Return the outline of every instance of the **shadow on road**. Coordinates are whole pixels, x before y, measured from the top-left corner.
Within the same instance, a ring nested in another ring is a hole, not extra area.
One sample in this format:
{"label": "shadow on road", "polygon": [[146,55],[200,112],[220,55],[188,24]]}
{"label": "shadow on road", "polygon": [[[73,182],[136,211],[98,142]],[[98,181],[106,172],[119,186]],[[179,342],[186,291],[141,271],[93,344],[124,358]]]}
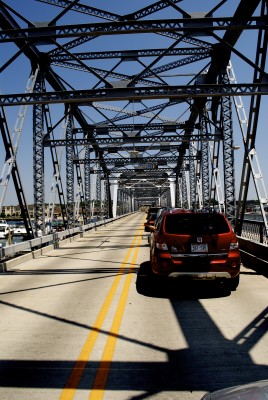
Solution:
{"label": "shadow on road", "polygon": [[[181,389],[213,391],[240,384],[249,383],[253,381],[267,379],[268,375],[268,366],[256,364],[252,358],[250,352],[268,332],[268,307],[258,315],[231,340],[226,337],[206,310],[202,300],[229,297],[232,302],[232,294],[222,285],[218,285],[213,282],[193,282],[169,280],[157,280],[152,275],[149,261],[141,264],[137,276],[136,287],[139,294],[149,297],[170,299],[171,304],[189,348],[167,352],[168,360],[165,377],[170,383],[170,389],[174,384]],[[219,312],[227,313],[228,324],[239,316],[221,308]],[[155,378],[157,382],[161,382],[161,372],[159,376]],[[226,318],[226,314],[222,317]]]}
{"label": "shadow on road", "polygon": [[146,296],[160,298],[167,298],[171,299],[175,298],[182,299],[215,298],[228,296],[232,293],[222,284],[211,281],[192,281],[188,279],[166,278],[168,279],[154,277],[151,272],[150,262],[148,261],[141,264],[137,274],[136,287],[138,293]]}

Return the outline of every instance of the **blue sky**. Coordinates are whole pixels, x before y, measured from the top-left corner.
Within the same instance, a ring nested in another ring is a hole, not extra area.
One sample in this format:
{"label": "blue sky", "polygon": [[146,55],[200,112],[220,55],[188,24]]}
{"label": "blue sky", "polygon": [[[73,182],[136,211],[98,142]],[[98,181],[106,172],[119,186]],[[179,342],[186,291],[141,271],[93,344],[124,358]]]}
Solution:
{"label": "blue sky", "polygon": [[[86,51],[129,49],[161,47],[168,46],[173,42],[169,39],[163,38],[150,35],[142,35],[142,40],[133,35],[106,37],[91,41]],[[18,153],[18,163],[28,203],[33,202],[32,163],[32,111],[29,107],[21,136]],[[1,74],[0,87],[1,93],[24,93],[30,70],[30,62],[22,55],[15,61]],[[7,0],[6,3],[31,22],[49,21],[61,12],[61,8],[41,3],[34,0]],[[268,184],[267,163],[267,97],[263,96],[256,143],[258,159],[263,175],[265,183]],[[122,15],[144,7],[152,3],[152,1],[140,0],[135,0],[135,2],[118,0],[112,2],[108,0],[83,0],[81,3]],[[54,67],[56,71],[76,88],[84,89],[93,87],[95,81],[85,73],[71,71],[65,68]],[[180,1],[177,5],[187,12],[208,12],[220,1],[210,0],[198,1],[194,0]],[[236,47],[241,53],[254,60],[256,41],[256,33],[248,31],[243,34]],[[240,181],[243,152],[242,136],[234,114],[234,142],[241,147],[235,154],[236,179],[237,193]],[[232,61],[238,83],[251,82],[253,73],[252,68],[233,54]],[[67,16],[61,19],[58,24],[67,24],[99,22],[105,22],[94,17],[73,12],[69,12]],[[234,0],[228,0],[215,15],[224,16],[232,15],[240,1]],[[46,182],[46,193],[49,197],[50,184],[52,179],[52,175],[49,150],[45,148]],[[17,50],[12,44],[1,44],[1,64],[5,63]],[[188,77],[176,78],[176,84],[185,84],[198,69],[194,63],[182,69],[180,73],[188,74]],[[10,131],[12,132],[18,112],[18,107],[6,108]],[[174,18],[182,16],[174,10],[168,9],[147,17],[151,19],[163,17]],[[168,118],[175,119],[179,118],[183,119],[183,109],[176,111],[167,108],[163,115]],[[9,188],[4,204],[18,204],[12,183]],[[117,70],[131,74],[135,73],[141,67],[130,63],[126,63]],[[87,108],[87,117],[95,123],[103,119],[101,115]],[[62,106],[53,106],[53,113],[61,115],[63,109]],[[0,156],[3,161],[4,155],[2,141],[0,139]],[[99,66],[97,61],[91,61],[90,66],[104,68],[104,64]],[[243,101],[246,111],[248,110],[249,98],[244,97]],[[256,198],[255,190],[251,188],[248,198]],[[117,62],[105,60],[107,68]],[[170,83],[172,78],[165,77]],[[22,27],[27,26],[20,21]],[[143,61],[148,64],[151,60]],[[210,41],[208,37],[202,39]],[[80,51],[79,47],[73,51]],[[133,108],[138,106],[133,103]],[[42,48],[46,51],[46,47]]]}

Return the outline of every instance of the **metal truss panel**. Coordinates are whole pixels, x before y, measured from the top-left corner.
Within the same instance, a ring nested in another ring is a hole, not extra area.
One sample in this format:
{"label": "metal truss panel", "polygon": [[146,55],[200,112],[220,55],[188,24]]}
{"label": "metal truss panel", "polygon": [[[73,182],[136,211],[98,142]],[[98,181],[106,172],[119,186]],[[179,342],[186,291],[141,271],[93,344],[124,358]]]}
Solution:
{"label": "metal truss panel", "polygon": [[[225,197],[226,215],[230,222],[234,227],[235,223],[236,203],[235,190],[235,185],[234,162],[233,132],[232,115],[232,105],[231,98],[223,97],[222,100],[222,111],[223,133],[224,138],[223,143],[223,153],[224,151],[223,160],[224,165]],[[227,72],[223,79],[228,80]]]}
{"label": "metal truss panel", "polygon": [[[208,141],[202,141],[201,144],[201,155],[202,159],[201,166],[202,176],[201,174],[202,184],[202,203],[204,208],[208,208],[210,205],[210,186],[209,182],[210,174],[208,156],[208,145],[209,145]],[[201,115],[200,124],[201,130],[201,134],[206,135],[204,134],[208,133],[208,129],[205,118]]]}
{"label": "metal truss panel", "polygon": [[69,0],[37,0],[37,1],[64,8],[71,6],[72,10],[85,14],[92,15],[99,18],[114,21],[125,19],[127,20],[129,19],[136,20],[145,17],[163,9],[170,6],[172,4],[176,4],[182,0],[158,1],[151,5],[143,8],[137,11],[125,16],[120,16],[117,14],[85,5],[83,4],[74,4]]}
{"label": "metal truss panel", "polygon": [[[206,25],[203,25],[203,18],[195,19],[196,25],[192,24],[186,24],[184,19],[167,19],[163,21],[154,20],[138,21],[120,21],[105,23],[73,25],[63,25],[59,27],[53,27],[54,32],[53,35],[54,40],[58,38],[91,36],[100,35],[111,35],[135,33],[138,34],[143,33],[179,32],[182,34],[186,32],[190,33],[199,32],[201,23],[203,32],[220,31],[239,31],[266,28],[266,18],[261,16],[256,17],[248,17],[247,22],[240,19],[236,22],[229,18],[206,18]],[[39,28],[34,27],[17,29],[9,32],[9,30],[0,32],[0,43],[6,43],[14,41],[38,36],[38,40],[47,40],[47,36],[51,36],[51,26]]]}
{"label": "metal truss panel", "polygon": [[[208,134],[204,136],[196,134],[194,135],[185,135],[177,134],[179,135],[166,136],[159,134],[154,136],[150,135],[134,137],[130,138],[126,137],[98,137],[97,135],[93,135],[97,141],[99,145],[109,145],[120,146],[116,149],[119,151],[122,150],[129,150],[133,149],[133,144],[137,145],[149,143],[153,143],[155,149],[160,148],[168,144],[170,148],[178,146],[180,143],[184,142],[188,143],[191,139],[195,140],[210,141],[217,141],[222,140],[222,136],[217,134]],[[44,141],[44,147],[57,146],[66,146],[66,139],[51,139],[46,138]],[[91,138],[73,138],[69,145],[76,146],[86,146],[91,144]],[[113,147],[100,147],[99,151],[108,151]],[[140,146],[142,149],[148,149],[148,146],[144,147]],[[132,143],[132,146],[131,146],[127,143]]]}
{"label": "metal truss panel", "polygon": [[20,208],[21,214],[27,234],[27,238],[30,239],[34,238],[34,233],[32,224],[25,195],[23,188],[18,166],[16,158],[16,149],[14,149],[12,139],[10,135],[7,123],[5,112],[3,107],[0,107],[0,131],[2,136],[6,154],[6,159],[9,160],[10,166],[9,170],[12,177]]}
{"label": "metal truss panel", "polygon": [[[113,213],[123,214],[137,209],[141,199],[167,206],[174,205],[181,207],[207,207],[218,202],[233,224],[235,205],[233,143],[233,116],[231,112],[231,98],[252,97],[249,130],[258,124],[259,99],[268,93],[268,75],[265,70],[267,11],[267,1],[256,0],[220,1],[209,13],[189,13],[183,10],[185,4],[179,0],[156,1],[140,9],[135,9],[135,3],[124,4],[124,8],[131,11],[123,15],[116,14],[116,5],[108,1],[106,10],[85,5],[75,0],[40,0],[45,7],[56,6],[63,8],[45,27],[30,22],[27,28],[18,21],[27,21],[27,9],[22,17],[0,1],[0,46],[7,46],[10,42],[17,51],[3,66],[4,71],[22,55],[31,66],[38,65],[42,66],[43,80],[33,93],[0,93],[1,104],[7,108],[32,105],[34,110],[35,199],[37,206],[38,221],[43,223],[42,204],[44,193],[44,147],[50,147],[55,174],[59,176],[61,170],[57,166],[57,145],[66,150],[66,187],[68,222],[73,227],[76,218],[82,213],[84,224],[96,212],[112,215],[111,188],[113,180],[118,186],[118,198],[114,198]],[[255,71],[254,80],[244,79],[241,85],[222,76],[233,54],[250,69]],[[49,110],[56,110],[51,120],[63,120],[67,107],[72,107],[65,139],[54,134],[53,122],[47,124],[47,134],[44,138],[43,127],[49,105]],[[255,45],[257,31],[261,39],[256,47],[259,60],[251,61],[251,55],[239,52],[242,35],[254,36],[252,49]],[[249,151],[243,174],[245,187],[242,196],[245,203],[249,174],[249,161],[256,158],[251,135],[245,142],[245,151]],[[224,172],[224,186],[219,186],[220,172]],[[57,113],[61,106],[64,110],[62,119]],[[157,44],[157,48],[149,48],[151,43]],[[81,24],[81,13],[85,23]]]}
{"label": "metal truss panel", "polygon": [[[37,232],[40,231],[45,235],[45,202],[44,179],[44,150],[43,146],[44,128],[44,112],[42,104],[38,103],[33,106],[33,117],[34,115],[33,124],[33,175],[34,213],[35,231],[36,237],[39,233]],[[35,92],[38,93],[44,92],[45,86],[44,77],[43,73],[39,71],[35,84]]]}
{"label": "metal truss panel", "polygon": [[91,167],[90,162],[90,147],[86,145],[85,150],[85,161],[84,172],[85,192],[85,217],[87,221],[90,220],[91,212],[91,184],[90,171]]}
{"label": "metal truss panel", "polygon": [[122,88],[110,89],[84,90],[57,92],[35,93],[31,94],[7,95],[0,94],[0,100],[3,106],[8,106],[26,104],[45,104],[68,103],[66,104],[76,103],[82,105],[86,105],[90,102],[98,101],[102,100],[107,101],[136,100],[147,100],[168,98],[175,99],[184,99],[213,97],[232,96],[240,96],[263,95],[268,94],[268,87],[267,83],[254,83],[252,84],[221,84],[213,86],[209,84],[191,86],[175,86],[151,87]]}
{"label": "metal truss panel", "polygon": [[[136,50],[131,50],[111,51],[99,52],[81,53],[65,54],[61,54],[51,55],[50,58],[51,62],[55,62],[59,61],[61,62],[74,60],[72,59],[77,58],[81,60],[93,60],[112,59],[119,58],[124,60],[133,59],[143,57],[160,57],[163,53],[163,49],[138,49]],[[177,56],[194,55],[198,55],[209,56],[210,49],[204,48],[196,48],[184,48],[180,49],[174,48],[175,49],[170,49],[165,53],[165,57],[168,56]]]}
{"label": "metal truss panel", "polygon": [[74,150],[73,146],[69,146],[67,142],[72,141],[73,133],[73,129],[74,123],[72,114],[69,114],[67,123],[66,134],[66,139],[67,143],[66,144],[66,195],[67,209],[68,227],[74,227],[74,199],[75,201],[74,194],[74,167],[73,163],[74,155]]}

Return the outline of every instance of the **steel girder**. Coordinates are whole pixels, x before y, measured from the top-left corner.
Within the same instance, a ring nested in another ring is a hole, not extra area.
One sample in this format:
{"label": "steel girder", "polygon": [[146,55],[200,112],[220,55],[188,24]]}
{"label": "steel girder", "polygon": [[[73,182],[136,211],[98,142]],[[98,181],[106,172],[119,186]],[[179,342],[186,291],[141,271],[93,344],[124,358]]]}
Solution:
{"label": "steel girder", "polygon": [[90,147],[86,145],[85,150],[85,159],[84,174],[85,194],[85,200],[84,198],[85,206],[85,217],[87,223],[90,219],[91,211],[91,186],[90,167],[91,169],[90,160]]}
{"label": "steel girder", "polygon": [[[234,156],[233,135],[232,112],[232,104],[231,99],[227,97],[222,97],[222,112],[223,132],[224,136],[223,145],[223,151],[224,155],[223,159],[224,171],[225,193],[225,212],[231,223],[234,227],[235,219],[236,200],[235,193],[235,185],[234,162]],[[226,74],[222,79],[228,79]]]}
{"label": "steel girder", "polygon": [[[161,150],[162,147],[163,151],[169,145],[170,149],[175,148],[181,143],[184,142],[188,143],[191,139],[195,140],[208,141],[219,141],[223,139],[221,134],[210,135],[212,134],[201,135],[197,134],[193,135],[181,135],[181,134],[169,136],[165,136],[161,134],[157,133],[157,135],[151,135],[141,136],[130,138],[126,136],[114,136],[106,137],[100,136],[97,138],[99,145],[108,145],[99,147],[99,151],[102,152],[106,151],[112,153],[114,149],[116,153],[121,150],[120,149],[129,151],[129,150],[133,149],[133,142],[138,149],[143,150],[148,148],[148,144],[153,144],[153,148]],[[66,146],[66,139],[48,139],[47,136],[44,140],[44,147],[57,146]],[[74,146],[78,145],[82,146],[86,146],[91,144],[91,140],[87,138],[77,138],[73,137],[72,144]],[[147,145],[141,146],[139,145],[148,143]],[[129,144],[132,143],[132,146]],[[94,151],[93,149],[90,151]]]}
{"label": "steel girder", "polygon": [[198,208],[196,200],[197,200],[197,190],[196,173],[196,169],[194,159],[194,149],[193,142],[190,142],[189,145],[189,173],[190,193],[190,207],[194,209]]}
{"label": "steel girder", "polygon": [[[113,59],[117,58],[125,60],[134,59],[144,57],[150,57],[161,56],[163,52],[163,49],[137,49],[135,50],[109,51],[102,52],[74,53],[75,58],[79,58],[81,60],[92,60]],[[206,48],[188,48],[190,47],[182,49],[169,49],[166,54],[166,56],[172,56],[195,55],[205,55],[209,57],[210,49]],[[60,62],[69,61],[73,60],[73,56],[69,54],[61,54],[51,55],[50,58],[51,62]]]}
{"label": "steel girder", "polygon": [[101,100],[110,101],[132,100],[136,101],[140,100],[164,99],[168,98],[173,99],[183,99],[187,100],[194,99],[207,99],[208,97],[237,96],[268,95],[268,86],[266,82],[264,83],[238,84],[222,84],[214,85],[208,84],[189,86],[170,86],[164,85],[160,87],[149,87],[119,88],[115,89],[107,88],[91,90],[79,90],[39,93],[34,93],[28,94],[24,93],[17,95],[0,95],[0,100],[3,106],[8,106],[26,104],[55,104],[64,103],[71,104],[75,103],[81,106]]}
{"label": "steel girder", "polygon": [[182,199],[182,208],[190,208],[190,203],[188,195],[189,195],[189,191],[187,187],[187,176],[189,169],[190,168],[186,168],[185,163],[185,159],[183,162],[183,166],[181,174],[181,181]]}
{"label": "steel girder", "polygon": [[74,167],[73,163],[74,157],[74,147],[67,144],[72,141],[73,133],[73,128],[74,124],[73,117],[71,113],[69,113],[67,122],[66,135],[66,180],[67,184],[66,191],[67,195],[66,197],[67,205],[67,209],[68,227],[73,228],[74,226],[74,171]]}
{"label": "steel girder", "polygon": [[[44,191],[42,185],[44,185],[43,175],[44,169],[44,164],[42,161],[41,150],[41,146],[43,131],[41,132],[41,125],[44,123],[36,120],[44,118],[41,115],[41,103],[37,102],[34,107],[36,111],[34,121],[35,125],[32,131],[39,130],[38,127],[40,124],[40,131],[38,135],[34,134],[34,138],[37,142],[34,146],[34,177],[35,175],[38,181],[34,180],[34,193],[35,215],[35,219],[42,223],[42,230],[44,230],[44,217],[43,206],[41,203],[44,198]],[[51,86],[56,90],[60,90],[65,89],[62,82],[47,64],[44,59],[43,54],[33,44],[29,38],[25,37],[23,39],[13,42],[20,48],[19,53],[23,53],[30,61],[34,65],[42,65],[42,71],[45,72],[46,79]],[[14,30],[19,28],[17,23],[1,2],[0,3],[0,10],[2,18],[0,21],[1,29],[10,29]],[[80,124],[81,127],[85,127],[87,124],[79,108],[73,107],[73,113]],[[91,142],[94,149],[99,148],[92,137]],[[69,187],[68,181],[67,183],[66,187]]]}
{"label": "steel girder", "polygon": [[[216,31],[223,31],[234,30],[233,19],[229,18],[211,18],[207,17],[204,22],[203,18],[195,18],[196,26],[192,23],[191,18],[187,19],[172,19],[161,21],[156,20],[142,21],[119,21],[106,23],[88,24],[82,24],[79,26],[67,25],[63,25],[59,27],[53,26],[53,39],[71,37],[79,37],[101,35],[113,35],[134,33],[159,32],[176,32],[194,34],[200,30],[200,26],[202,26],[202,31],[206,33]],[[17,29],[16,31],[5,30],[0,33],[0,43],[7,43],[22,39],[26,36],[33,37],[38,33],[39,40],[47,40],[52,32],[51,26],[46,27],[44,26],[38,30],[34,27]],[[240,17],[236,25],[236,29],[240,31],[254,29],[266,29],[267,25],[266,18],[261,16],[257,17],[248,16],[246,22]]]}
{"label": "steel girder", "polygon": [[[35,235],[32,224],[28,208],[24,191],[16,159],[16,149],[14,149],[9,130],[5,114],[3,107],[0,107],[0,129],[2,136],[5,149],[6,156],[6,160],[10,165],[9,173],[11,173],[13,180],[21,211],[21,215],[24,223],[27,234],[27,239],[33,239]],[[1,183],[4,184],[4,183],[1,176]]]}
{"label": "steel girder", "polygon": [[[63,185],[63,180],[61,174],[62,151],[58,152],[57,147],[52,144],[49,148],[53,165],[53,174],[50,194],[47,217],[47,222],[52,223],[54,216],[55,205],[57,200],[59,201],[61,212],[61,217],[63,225],[66,229],[68,225],[67,208],[65,198],[65,193]],[[43,138],[43,145],[44,141],[54,137],[53,129],[51,125],[51,118],[50,111],[48,106],[46,104],[44,113],[45,113],[46,134]],[[68,113],[64,119],[62,126],[63,137],[65,137],[65,147],[66,145],[66,129],[68,118]]]}
{"label": "steel girder", "polygon": [[[241,235],[244,216],[246,209],[246,204],[249,187],[249,183],[252,170],[250,155],[255,149],[255,145],[258,123],[261,99],[261,95],[256,95],[251,97],[249,116],[249,121],[246,134],[243,139],[245,148],[240,187],[235,225],[236,232]],[[260,82],[265,79],[267,80],[267,74],[264,73],[267,56],[267,51],[268,35],[267,30],[259,32],[256,53],[256,58],[255,63],[256,67],[254,71],[253,82]],[[267,218],[264,209],[264,204],[267,204],[268,198],[261,198],[256,184],[255,177],[253,177],[257,195],[259,200],[261,213],[265,224],[266,232],[268,235],[268,229]],[[268,12],[268,6],[267,1],[263,1],[262,4],[261,14],[267,16]]]}
{"label": "steel girder", "polygon": [[[209,160],[208,141],[206,141],[202,140],[201,145],[201,157],[202,161],[201,168],[202,196],[202,201],[204,208],[208,208],[210,205],[210,195],[211,191],[210,190],[209,179],[210,175],[209,166]],[[208,127],[205,119],[204,116],[200,116],[200,130],[202,134],[206,134],[208,131]]]}
{"label": "steel girder", "polygon": [[102,125],[89,125],[85,132],[80,128],[75,129],[74,132],[77,133],[81,132],[84,133],[94,133],[94,131],[97,135],[108,134],[114,132],[122,132],[127,138],[128,136],[127,132],[131,132],[134,131],[136,135],[143,131],[152,130],[164,132],[174,132],[179,129],[184,129],[184,122],[178,123],[174,122],[174,123],[158,123],[142,124],[138,124],[134,123],[134,124],[128,123],[130,124]]}
{"label": "steel girder", "polygon": [[[146,158],[142,157],[129,158],[125,157],[115,158],[109,158],[96,162],[100,165],[104,164],[108,166],[111,165],[119,166],[132,165],[139,165],[146,169],[151,170],[149,169],[155,170],[158,165],[160,166],[170,164],[175,164],[177,161],[177,155],[169,155],[168,159],[164,156],[147,156]],[[87,161],[81,158],[73,161],[76,164],[85,164]],[[193,159],[197,159],[201,157],[198,155],[194,155],[190,154],[186,158]]]}
{"label": "steel girder", "polygon": [[98,214],[99,216],[101,212],[102,195],[101,184],[101,171],[99,166],[97,162],[97,167],[98,169],[96,171],[96,198]]}
{"label": "steel girder", "polygon": [[[45,234],[45,212],[44,177],[44,150],[43,146],[44,126],[44,118],[43,105],[39,103],[35,103],[33,110],[33,176],[34,202],[35,232],[36,237],[40,229],[43,234]],[[36,93],[40,92],[40,93],[44,92],[45,88],[44,83],[44,77],[43,72],[39,71],[35,84],[35,89]]]}
{"label": "steel girder", "polygon": [[69,0],[37,0],[37,1],[53,5],[64,8],[71,6],[72,9],[81,13],[96,16],[106,20],[115,21],[123,18],[127,20],[137,20],[141,18],[145,17],[165,8],[170,6],[170,4],[176,4],[182,0],[158,1],[150,5],[130,14],[119,17],[117,14],[99,9],[86,5],[77,3],[73,3]]}
{"label": "steel girder", "polygon": [[[177,176],[178,185],[182,188],[182,202],[189,204],[189,188],[193,198],[196,171],[191,163],[190,174],[184,167],[187,159],[191,157],[189,145],[190,138],[198,143],[198,149],[202,148],[203,158],[203,176],[208,169],[207,146],[211,140],[225,141],[223,155],[227,163],[227,173],[233,161],[229,153],[231,145],[231,118],[229,97],[238,96],[261,96],[268,93],[267,74],[261,72],[265,67],[257,62],[251,64],[263,79],[241,84],[220,83],[220,78],[226,69],[231,53],[239,38],[244,30],[258,30],[265,33],[266,25],[265,13],[254,15],[260,1],[254,0],[241,0],[232,17],[213,17],[210,13],[204,18],[195,18],[194,23],[192,16],[176,5],[177,1],[159,1],[141,10],[123,16],[74,2],[59,0],[42,0],[43,3],[60,6],[66,15],[72,10],[113,22],[80,24],[42,27],[36,28],[33,23],[29,29],[21,29],[8,13],[4,5],[0,3],[0,10],[5,19],[1,21],[0,43],[14,42],[22,53],[35,65],[42,65],[48,83],[54,91],[30,94],[0,95],[2,104],[8,106],[23,104],[45,104],[72,104],[75,128],[69,138],[69,147],[85,146],[85,193],[84,204],[90,193],[90,162],[98,162],[100,167],[96,172],[106,177],[114,176],[120,179],[126,170],[134,172],[132,167],[133,159],[126,153],[131,151],[131,146],[141,152],[144,160],[154,160],[162,161],[164,154],[156,155],[155,151],[162,148],[154,143],[170,142],[170,147],[165,157],[169,163],[175,162],[176,168],[161,168],[161,172]],[[169,41],[164,49],[133,49],[116,52],[111,50],[70,52],[72,48],[91,42],[99,37],[105,38],[110,35],[144,34],[156,34]],[[96,81],[90,89],[74,89],[63,81],[55,72],[53,62],[63,62],[71,61],[68,67],[80,69],[93,76]],[[169,83],[170,79],[163,75],[170,70],[180,68],[189,63],[200,62],[202,58],[208,56],[212,59],[205,69],[204,64],[192,80],[185,85]],[[164,118],[163,111],[181,106],[188,107],[189,118],[184,119],[183,124],[178,123],[179,111],[175,113],[176,128],[181,130],[180,134],[166,136],[165,125],[157,127],[154,120]],[[203,110],[208,101],[212,110],[206,114],[206,125],[213,122],[213,109],[217,110],[221,98],[227,99],[222,102],[223,111],[217,125],[220,131],[218,136],[209,134],[206,129],[200,135],[197,120],[203,117]],[[173,6],[173,12],[181,12],[184,18],[155,20],[141,20],[146,16],[168,8]],[[228,215],[233,220],[233,190],[234,180],[227,174],[225,180]],[[94,68],[83,63],[95,59],[100,61],[108,58],[112,60],[117,58],[118,63],[110,69]],[[116,70],[123,62],[130,59],[140,65],[140,70],[128,75]],[[102,108],[107,112],[106,120],[94,121],[90,128],[84,110],[84,106],[96,118],[96,114]],[[116,108],[113,104],[115,102],[140,102],[145,108],[124,112],[125,105]],[[50,50],[45,54],[40,52],[36,44],[42,40],[49,41]],[[61,146],[65,145],[62,139],[44,140],[44,146]],[[124,153],[117,157],[111,155],[113,151],[107,144],[116,144]],[[122,157],[126,168],[108,168],[115,160],[119,162]],[[165,57],[180,57],[184,54],[187,58],[164,64]],[[213,187],[203,182],[203,191],[206,198]],[[200,32],[211,37],[209,42],[193,36]],[[77,123],[84,137],[79,139],[74,136]],[[146,102],[153,101],[159,102],[162,98],[167,101],[150,107]],[[96,101],[112,102],[111,106],[101,105],[96,106]],[[140,117],[149,118],[148,124],[140,124]],[[136,137],[129,137],[128,132],[139,130]],[[63,43],[61,38],[75,38],[69,42]],[[109,79],[120,79],[122,87]],[[199,85],[198,80],[202,74],[204,81]],[[124,124],[116,124],[123,119],[128,121]],[[78,159],[76,165],[82,164],[84,160]],[[216,31],[223,34],[221,38],[216,36]],[[152,62],[145,61],[149,58],[156,57]],[[152,148],[148,154],[146,143]],[[221,1],[213,10],[220,9]],[[147,171],[147,180],[153,171]],[[146,131],[158,130],[149,135]],[[176,148],[177,153],[173,152],[174,141]],[[133,117],[132,125],[127,119]],[[186,47],[187,42],[193,47]],[[67,177],[67,185],[71,178]],[[217,158],[221,155],[215,152]],[[76,155],[80,156],[77,148]]]}
{"label": "steel girder", "polygon": [[[143,73],[143,78],[138,78],[134,81],[141,85],[143,84],[149,86],[161,86],[161,82],[155,82],[150,79],[154,75],[156,76],[175,68],[184,66],[210,57],[208,52],[204,54],[199,54],[189,57],[185,58],[181,60],[170,63],[158,68],[152,69],[148,71]],[[91,68],[91,72],[93,72],[100,77],[104,78],[115,79],[121,80],[126,82],[126,86],[132,86],[132,77],[121,73],[117,73],[110,71],[105,70],[98,68]],[[54,62],[51,64],[62,67],[81,71],[86,72],[88,71],[88,67],[83,63],[79,59],[79,62],[67,63],[69,62]]]}

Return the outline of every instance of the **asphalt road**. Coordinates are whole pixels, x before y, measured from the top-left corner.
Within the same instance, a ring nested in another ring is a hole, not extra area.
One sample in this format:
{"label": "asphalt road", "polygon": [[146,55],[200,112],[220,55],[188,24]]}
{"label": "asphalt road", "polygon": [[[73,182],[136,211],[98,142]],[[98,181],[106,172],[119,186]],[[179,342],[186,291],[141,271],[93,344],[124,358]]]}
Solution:
{"label": "asphalt road", "polygon": [[138,213],[108,225],[73,242],[38,258],[18,265],[12,272],[0,274],[0,400],[7,400],[83,400],[125,400],[130,399],[199,400],[205,392],[230,386],[268,378],[268,301],[267,278],[251,269],[242,267],[240,284],[237,291],[230,293],[217,286],[201,283],[187,286],[173,282],[167,285],[155,285],[151,283],[136,287],[137,276],[146,274],[149,257],[147,238],[143,232],[144,213]]}

